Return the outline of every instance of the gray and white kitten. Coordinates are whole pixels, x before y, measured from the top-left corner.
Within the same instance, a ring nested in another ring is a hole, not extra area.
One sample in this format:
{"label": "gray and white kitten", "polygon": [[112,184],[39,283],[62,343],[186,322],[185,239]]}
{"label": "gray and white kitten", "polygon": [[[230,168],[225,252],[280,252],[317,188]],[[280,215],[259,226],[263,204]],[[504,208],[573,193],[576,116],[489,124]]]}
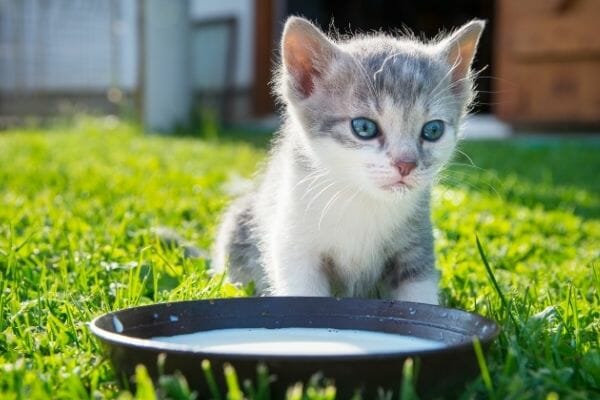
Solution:
{"label": "gray and white kitten", "polygon": [[282,63],[277,82],[277,91],[285,107],[285,121],[254,191],[234,202],[224,216],[216,243],[212,268],[217,272],[227,271],[230,281],[246,283],[254,280],[258,294],[284,296],[345,296],[376,297],[438,304],[438,274],[436,270],[430,210],[431,188],[437,173],[451,157],[457,141],[461,122],[474,95],[471,65],[484,22],[476,20],[468,23],[449,36],[430,43],[423,43],[412,38],[397,38],[381,34],[359,36],[335,42],[304,18],[292,17],[287,20],[282,38]]}

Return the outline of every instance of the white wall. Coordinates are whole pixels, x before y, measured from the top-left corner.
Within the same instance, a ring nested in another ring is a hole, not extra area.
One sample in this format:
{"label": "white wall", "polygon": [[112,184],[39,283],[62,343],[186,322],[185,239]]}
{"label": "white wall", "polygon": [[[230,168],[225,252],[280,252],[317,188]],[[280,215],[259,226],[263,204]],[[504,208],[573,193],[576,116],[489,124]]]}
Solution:
{"label": "white wall", "polygon": [[[137,59],[138,9],[136,0],[0,0],[0,90],[103,90],[112,85],[130,90],[137,86]],[[254,72],[254,0],[189,0],[189,21],[234,16],[238,21],[238,36],[237,63],[234,82],[237,88],[249,88],[252,84]],[[192,60],[196,60],[191,72],[192,83],[198,89],[221,89],[224,77],[224,69],[222,63],[225,59],[227,38],[222,29],[209,29],[191,41]]]}
{"label": "white wall", "polygon": [[134,89],[137,79],[136,45],[137,35],[137,13],[136,0],[70,0],[66,1],[28,0],[1,0],[0,5],[0,90],[59,90],[63,91],[102,90],[112,85],[126,89]]}
{"label": "white wall", "polygon": [[[16,92],[56,91],[63,92],[103,92],[113,86],[133,91],[138,87],[139,17],[138,0],[0,0],[0,91],[7,93]],[[235,17],[238,24],[236,58],[234,69],[234,85],[241,93],[235,98],[234,115],[249,115],[251,97],[248,89],[252,87],[254,74],[255,0],[183,0],[186,5],[184,11],[172,5],[172,0],[157,0],[163,9],[156,22],[162,25],[177,8],[177,23],[194,25],[194,21]],[[178,73],[179,80],[185,80],[188,88],[197,90],[222,90],[225,77],[225,64],[228,40],[225,28],[214,28],[190,30],[186,60],[186,69]],[[171,69],[160,67],[161,55],[145,55],[144,72],[157,82],[168,82]],[[147,91],[146,104],[150,95],[162,97],[161,93],[170,87],[166,84]],[[150,121],[149,126],[158,126],[157,121]],[[159,73],[166,73],[167,78],[161,78]],[[155,0],[143,0],[146,5]],[[173,106],[178,102],[168,102]],[[155,109],[165,108],[158,105]]]}

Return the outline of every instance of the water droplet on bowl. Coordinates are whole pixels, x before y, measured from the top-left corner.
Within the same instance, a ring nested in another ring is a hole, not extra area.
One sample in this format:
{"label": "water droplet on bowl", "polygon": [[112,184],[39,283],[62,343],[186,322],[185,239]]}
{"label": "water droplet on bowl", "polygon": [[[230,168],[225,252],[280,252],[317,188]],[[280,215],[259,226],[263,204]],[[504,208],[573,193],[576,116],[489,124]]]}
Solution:
{"label": "water droplet on bowl", "polygon": [[170,315],[169,318],[171,322],[175,322],[179,321],[179,317],[175,315]]}
{"label": "water droplet on bowl", "polygon": [[443,318],[447,318],[448,316],[448,314],[449,313],[445,312],[441,314],[442,319]]}
{"label": "water droplet on bowl", "polygon": [[410,315],[414,315],[416,314],[416,310],[414,308],[410,307],[409,309],[409,313]]}
{"label": "water droplet on bowl", "polygon": [[113,315],[113,325],[116,333],[122,333],[124,329],[122,322],[119,320],[117,316]]}

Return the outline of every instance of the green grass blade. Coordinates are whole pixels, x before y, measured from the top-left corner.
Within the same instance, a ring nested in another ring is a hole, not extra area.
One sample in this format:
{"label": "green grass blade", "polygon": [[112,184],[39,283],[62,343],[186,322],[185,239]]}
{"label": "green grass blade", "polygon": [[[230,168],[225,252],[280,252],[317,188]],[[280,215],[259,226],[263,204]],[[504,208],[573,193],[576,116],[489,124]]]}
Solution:
{"label": "green grass blade", "polygon": [[136,367],[135,377],[136,383],[136,394],[135,396],[136,400],[157,400],[154,386],[145,366],[140,365]]}
{"label": "green grass blade", "polygon": [[201,365],[203,373],[211,394],[213,400],[222,400],[221,391],[220,391],[213,374],[212,368],[209,360],[203,360]]}
{"label": "green grass blade", "polygon": [[495,290],[499,297],[503,307],[513,323],[516,334],[519,336],[520,332],[520,327],[515,316],[514,316],[510,306],[507,301],[496,279],[492,269],[488,262],[487,257],[478,236],[476,234],[476,242],[479,254],[484,264],[486,271],[491,282]]}
{"label": "green grass blade", "polygon": [[493,384],[484,354],[478,337],[474,336],[473,339],[473,346],[484,384],[488,392],[489,398],[493,400],[495,399],[495,396]]}
{"label": "green grass blade", "polygon": [[230,364],[224,364],[224,374],[228,392],[227,397],[228,400],[243,400],[243,394],[240,387],[236,371]]}
{"label": "green grass blade", "polygon": [[268,400],[271,398],[270,391],[270,387],[271,379],[269,375],[267,367],[262,363],[257,366],[257,398],[260,399]]}
{"label": "green grass blade", "polygon": [[402,371],[402,382],[399,396],[400,400],[418,400],[419,398],[417,394],[415,389],[417,372],[415,367],[415,363],[412,358],[408,358],[404,363]]}

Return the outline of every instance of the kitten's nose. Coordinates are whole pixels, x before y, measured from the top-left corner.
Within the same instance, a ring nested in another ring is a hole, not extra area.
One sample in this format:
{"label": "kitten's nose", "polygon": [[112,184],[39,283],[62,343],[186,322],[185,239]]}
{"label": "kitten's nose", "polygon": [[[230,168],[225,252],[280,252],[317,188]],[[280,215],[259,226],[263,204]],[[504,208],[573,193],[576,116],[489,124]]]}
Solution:
{"label": "kitten's nose", "polygon": [[402,177],[404,177],[410,174],[412,170],[416,169],[417,163],[413,161],[396,161],[394,164],[400,173]]}

